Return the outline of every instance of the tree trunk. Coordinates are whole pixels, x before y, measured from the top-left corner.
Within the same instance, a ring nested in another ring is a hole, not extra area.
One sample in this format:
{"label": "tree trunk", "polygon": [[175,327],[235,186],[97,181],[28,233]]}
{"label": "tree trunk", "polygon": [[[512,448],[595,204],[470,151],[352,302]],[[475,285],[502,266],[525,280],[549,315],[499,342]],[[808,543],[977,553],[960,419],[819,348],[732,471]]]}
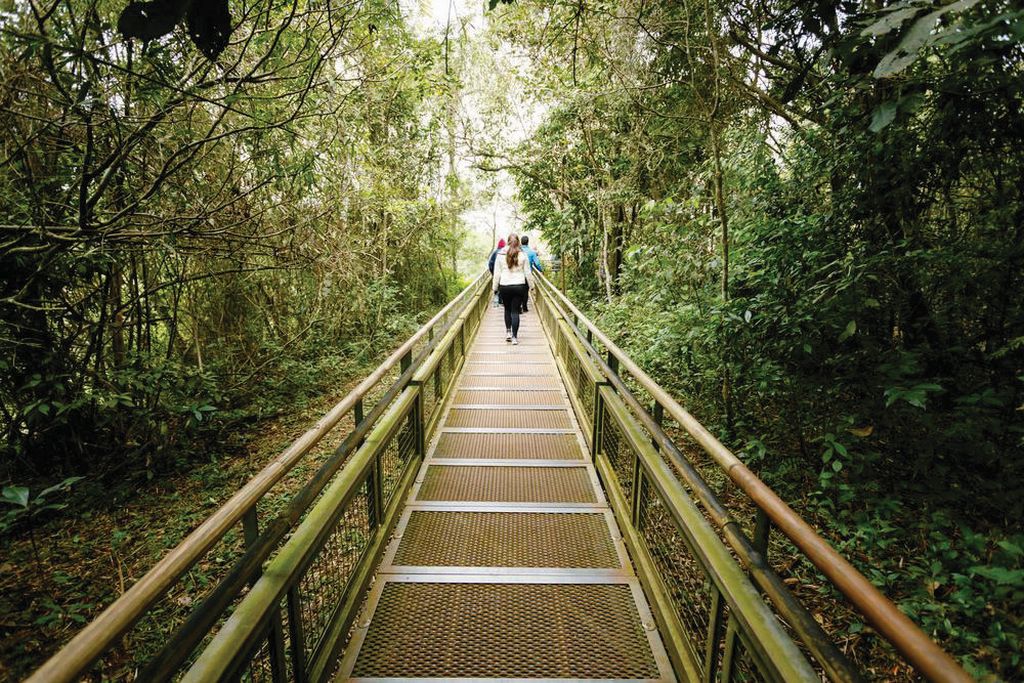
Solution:
{"label": "tree trunk", "polygon": [[613,299],[612,282],[612,277],[609,259],[609,234],[608,225],[609,221],[604,208],[599,209],[602,232],[601,255],[602,262],[601,269],[607,301],[610,305]]}

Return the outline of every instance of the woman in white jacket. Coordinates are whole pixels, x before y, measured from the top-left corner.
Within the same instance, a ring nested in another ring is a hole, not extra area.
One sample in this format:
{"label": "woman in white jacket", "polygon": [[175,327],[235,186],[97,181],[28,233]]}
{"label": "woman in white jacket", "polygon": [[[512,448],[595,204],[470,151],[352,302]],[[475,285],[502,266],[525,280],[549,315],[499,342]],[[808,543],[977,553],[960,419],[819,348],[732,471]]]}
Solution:
{"label": "woman in white jacket", "polygon": [[504,317],[507,334],[505,339],[515,345],[519,343],[517,337],[520,324],[520,310],[531,283],[531,268],[527,254],[521,250],[519,236],[513,233],[509,235],[506,247],[498,252],[492,279],[492,292],[501,294],[501,300],[504,306]]}

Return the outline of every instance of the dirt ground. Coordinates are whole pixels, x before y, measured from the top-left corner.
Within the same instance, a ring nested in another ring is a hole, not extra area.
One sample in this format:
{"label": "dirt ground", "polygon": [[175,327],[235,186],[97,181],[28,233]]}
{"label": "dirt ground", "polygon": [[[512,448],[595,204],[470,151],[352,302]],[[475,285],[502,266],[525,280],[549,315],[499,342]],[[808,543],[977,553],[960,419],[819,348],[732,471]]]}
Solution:
{"label": "dirt ground", "polygon": [[[94,496],[88,509],[77,503],[20,537],[0,539],[0,681],[23,680],[140,577],[245,482],[307,429],[358,382],[358,378],[287,413],[250,425],[248,434],[236,435],[237,444],[224,444],[224,450],[170,475],[146,481],[104,499]],[[239,534],[231,531],[222,545],[225,551],[211,553],[191,571],[167,597],[170,606],[184,614],[206,587],[215,581],[218,568],[228,566],[232,549],[240,546]],[[147,647],[147,640],[158,642],[167,628],[150,628],[144,620],[130,632],[120,651],[105,659],[98,680],[130,680],[135,677],[125,651]],[[273,491],[282,502],[345,434],[344,422]]]}

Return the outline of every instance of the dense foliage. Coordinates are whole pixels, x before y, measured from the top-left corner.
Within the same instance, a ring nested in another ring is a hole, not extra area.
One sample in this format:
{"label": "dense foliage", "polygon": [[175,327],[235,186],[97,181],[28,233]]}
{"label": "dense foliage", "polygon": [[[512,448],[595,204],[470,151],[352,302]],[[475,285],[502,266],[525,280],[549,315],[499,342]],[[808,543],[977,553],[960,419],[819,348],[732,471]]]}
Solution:
{"label": "dense foliage", "polygon": [[[528,230],[543,233],[546,254],[561,257],[565,285],[632,354],[976,676],[1024,678],[1024,259],[1024,10],[1009,0],[814,1],[778,0],[488,0],[489,29],[476,35],[463,17],[432,38],[415,35],[399,2],[155,2],[170,12],[164,20],[122,0],[0,2],[0,503],[0,531],[20,544],[67,503],[67,492],[143,480],[168,471],[304,393],[317,393],[387,347],[456,289],[464,236],[458,216],[473,200],[458,171],[466,149],[478,169],[514,174]],[[25,622],[63,639],[110,595],[59,598],[71,575],[54,572],[45,601],[24,590]],[[879,677],[906,677],[865,626],[830,622],[852,657]],[[176,523],[185,530],[205,513],[198,509]],[[82,541],[89,548],[122,543],[115,538]],[[193,31],[207,10],[215,22]]]}
{"label": "dense foliage", "polygon": [[6,3],[0,18],[0,383],[0,469],[10,477],[55,480],[71,474],[157,472],[190,451],[180,447],[208,425],[267,412],[296,392],[315,391],[348,367],[404,337],[413,318],[445,300],[454,288],[462,193],[441,162],[449,144],[445,120],[450,83],[438,67],[438,41],[414,36],[392,2],[257,3],[234,7],[234,32],[215,62],[194,46],[183,27],[148,42],[126,39],[116,29],[123,2],[57,0],[47,3]]}
{"label": "dense foliage", "polygon": [[[526,74],[546,112],[537,133],[515,151],[493,150],[517,176],[530,227],[539,229],[567,267],[567,283],[579,301],[591,300],[605,330],[616,331],[633,354],[805,514],[817,521],[844,552],[975,673],[1014,679],[1024,675],[1024,540],[1019,525],[1024,509],[1024,105],[1024,9],[1004,1],[798,2],[600,2],[512,3],[494,23],[536,66]],[[852,637],[862,626],[845,624]]]}

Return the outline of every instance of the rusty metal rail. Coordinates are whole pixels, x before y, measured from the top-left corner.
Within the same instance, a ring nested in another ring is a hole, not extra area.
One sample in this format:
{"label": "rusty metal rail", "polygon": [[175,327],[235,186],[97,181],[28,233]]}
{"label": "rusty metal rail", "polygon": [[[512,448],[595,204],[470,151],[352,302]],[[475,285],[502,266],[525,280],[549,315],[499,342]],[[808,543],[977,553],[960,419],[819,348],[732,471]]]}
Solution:
{"label": "rusty metal rail", "polygon": [[[363,442],[375,444],[402,419],[408,419],[415,438],[402,442],[399,459],[422,453],[423,418],[429,420],[433,398],[461,363],[464,339],[473,335],[486,308],[487,278],[482,274],[430,320],[311,428],[262,470],[28,679],[30,683],[71,682],[89,674],[104,675],[93,667],[104,654],[123,647],[122,639],[142,617],[168,611],[167,593],[182,582],[229,534],[241,532],[246,541],[244,552],[178,628],[167,633],[163,648],[143,663],[137,679],[147,681],[170,680],[192,659],[199,645],[260,576],[263,565],[302,519],[308,519],[318,508],[312,506],[338,488],[338,481],[350,481],[358,468],[360,491],[345,490],[346,500],[360,494],[364,551],[387,537],[384,487],[390,491],[400,484],[403,476],[393,453],[356,458],[353,453],[369,454]],[[337,609],[295,588],[283,608],[269,615],[269,633],[264,632],[263,654],[270,662],[271,680],[302,680],[326,665],[329,640],[344,621],[331,616]],[[352,424],[330,456],[318,467],[280,513],[261,528],[256,517],[257,505],[275,492],[275,486],[343,421]],[[290,657],[284,650],[285,629],[290,630],[295,646]],[[331,547],[354,565],[359,555]],[[323,624],[329,622],[335,632],[327,635]]]}
{"label": "rusty metal rail", "polygon": [[[656,508],[679,506],[695,499],[748,571],[752,579],[809,654],[821,673],[831,680],[859,680],[863,678],[773,570],[768,557],[771,530],[778,529],[918,672],[932,681],[971,681],[969,675],[736,457],[542,275],[539,279],[542,316],[555,341],[559,363],[568,381],[575,410],[586,425],[593,454],[668,643],[679,665],[707,680],[715,678],[716,668],[734,666],[733,651],[737,637],[749,648],[758,646],[729,613],[723,636],[723,600],[729,590],[702,565],[705,580],[698,592],[704,604],[695,606],[693,585],[679,586],[674,577],[697,576],[692,566],[681,566],[681,558],[699,559],[700,550],[678,518],[676,533],[668,532]],[[667,416],[708,455],[757,509],[756,521],[749,536],[662,425]],[[666,461],[675,471],[669,484]],[[693,647],[703,639],[705,648]],[[720,661],[715,654],[724,647]]]}
{"label": "rusty metal rail", "polygon": [[[862,676],[772,568],[768,543],[773,529],[781,531],[924,676],[939,681],[970,681],[966,673],[835,551],[542,276],[532,298],[535,312],[521,346],[505,346],[498,312],[488,313],[491,289],[485,272],[312,428],[254,478],[28,680],[36,683],[104,675],[92,667],[143,617],[161,618],[169,590],[233,534],[244,534],[245,547],[183,621],[172,624],[160,649],[141,658],[137,680],[318,682],[351,677],[548,679],[581,678],[662,681],[860,681]],[[351,421],[339,444],[270,521],[260,526],[255,508],[330,432]],[[745,526],[679,445],[680,432],[692,438],[757,510],[756,523]]]}

